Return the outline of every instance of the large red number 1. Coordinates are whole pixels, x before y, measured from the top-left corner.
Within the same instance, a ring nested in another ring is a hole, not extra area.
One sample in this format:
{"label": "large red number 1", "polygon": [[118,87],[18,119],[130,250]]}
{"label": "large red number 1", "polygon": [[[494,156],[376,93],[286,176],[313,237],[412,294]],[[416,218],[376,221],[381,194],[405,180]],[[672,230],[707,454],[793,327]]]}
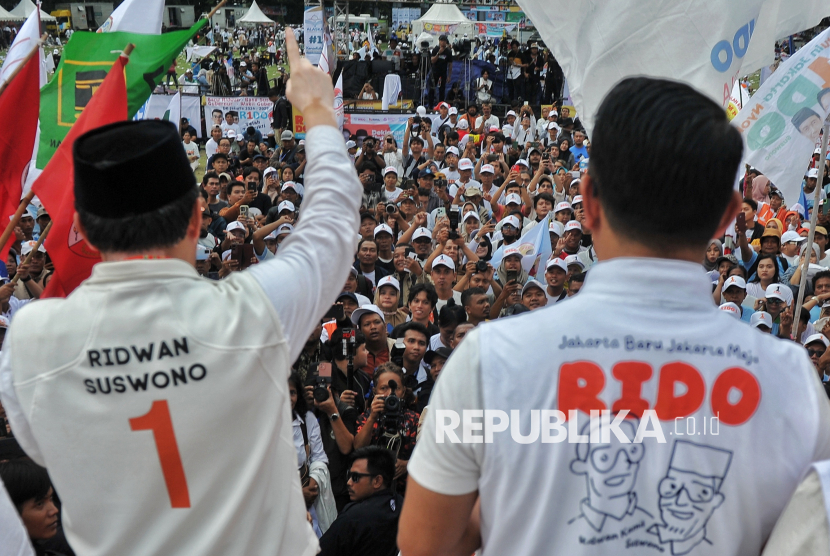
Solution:
{"label": "large red number 1", "polygon": [[129,419],[130,426],[133,431],[151,430],[153,433],[161,466],[172,508],[190,508],[189,494],[185,475],[177,444],[167,401],[163,400],[155,400],[149,412],[142,416]]}

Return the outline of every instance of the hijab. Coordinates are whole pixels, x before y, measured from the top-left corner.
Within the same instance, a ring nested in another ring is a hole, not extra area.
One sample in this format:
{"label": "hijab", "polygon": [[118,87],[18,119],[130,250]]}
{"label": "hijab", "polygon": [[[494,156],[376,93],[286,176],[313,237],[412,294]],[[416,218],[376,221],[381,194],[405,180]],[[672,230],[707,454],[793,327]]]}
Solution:
{"label": "hijab", "polygon": [[[496,271],[499,283],[503,286],[507,284],[507,272],[505,264],[505,258],[503,258],[500,263]],[[518,274],[517,280],[519,284],[524,285],[530,277],[525,269],[521,265]]]}
{"label": "hijab", "polygon": [[770,180],[766,177],[762,175],[758,175],[752,181],[752,197],[755,201],[760,202],[769,203],[769,192]]}
{"label": "hijab", "polygon": [[[707,246],[706,251],[707,253],[709,249],[714,243],[717,247],[719,252],[718,257],[719,258],[723,256],[723,249],[722,242],[717,239],[711,239]],[[710,263],[705,253],[704,252],[703,266],[707,272],[711,272],[717,268],[717,257],[715,263]]]}

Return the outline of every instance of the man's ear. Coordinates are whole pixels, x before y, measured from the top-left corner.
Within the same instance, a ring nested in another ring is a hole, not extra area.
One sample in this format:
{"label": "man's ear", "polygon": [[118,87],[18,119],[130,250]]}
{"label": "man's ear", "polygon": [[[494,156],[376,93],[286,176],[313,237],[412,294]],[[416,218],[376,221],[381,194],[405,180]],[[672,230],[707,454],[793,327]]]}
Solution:
{"label": "man's ear", "polygon": [[585,174],[581,181],[580,189],[583,199],[583,212],[585,220],[584,227],[590,230],[594,233],[601,228],[601,219],[602,208],[599,198],[595,196],[593,189],[593,182],[589,174]]}

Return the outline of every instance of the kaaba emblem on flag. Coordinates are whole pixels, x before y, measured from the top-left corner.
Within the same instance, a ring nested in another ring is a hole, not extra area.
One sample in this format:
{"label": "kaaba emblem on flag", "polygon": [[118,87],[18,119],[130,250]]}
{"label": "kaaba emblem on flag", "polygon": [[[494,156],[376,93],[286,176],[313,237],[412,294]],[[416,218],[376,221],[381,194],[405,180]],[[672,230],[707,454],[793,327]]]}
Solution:
{"label": "kaaba emblem on flag", "polygon": [[92,70],[94,71],[77,72],[75,78],[75,111],[82,111],[90,101],[94,93],[103,82],[107,74],[107,70]]}

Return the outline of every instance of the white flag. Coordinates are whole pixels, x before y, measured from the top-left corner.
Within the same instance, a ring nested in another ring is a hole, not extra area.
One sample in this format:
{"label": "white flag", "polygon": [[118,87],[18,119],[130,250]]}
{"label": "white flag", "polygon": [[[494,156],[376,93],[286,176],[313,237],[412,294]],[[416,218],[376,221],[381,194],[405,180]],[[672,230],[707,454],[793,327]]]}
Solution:
{"label": "white flag", "polygon": [[[544,283],[545,265],[552,253],[549,229],[550,222],[553,212],[549,214],[524,236],[508,247],[518,247],[522,255],[522,267],[529,275]],[[505,246],[503,243],[493,254],[490,263],[494,268],[498,267],[503,257]]]}
{"label": "white flag", "polygon": [[[738,77],[747,73],[742,66],[762,8],[767,3],[779,4],[782,0],[744,0],[728,2],[721,0],[689,0],[682,2],[667,0],[617,0],[613,2],[586,2],[576,9],[566,0],[517,0],[521,8],[536,27],[562,67],[569,84],[575,106],[583,124],[590,132],[598,106],[609,90],[623,78],[638,75],[677,80],[690,84],[726,109],[733,86]],[[799,0],[799,5],[812,6],[826,5],[826,0]]]}
{"label": "white flag", "polygon": [[750,164],[761,172],[784,194],[785,202],[791,206],[800,196],[802,179],[807,169],[823,123],[830,112],[830,29],[827,29],[780,65],[777,71],[769,77],[731,122],[741,131],[744,142],[744,164]]}
{"label": "white flag", "polygon": [[339,129],[342,131],[344,124],[344,112],[343,89],[343,82],[342,71],[334,88],[334,109]]}
{"label": "white flag", "polygon": [[166,110],[163,115],[162,119],[175,124],[177,129],[180,129],[181,119],[181,103],[180,90],[171,99]]}
{"label": "white flag", "polygon": [[96,32],[108,32],[123,31],[144,34],[160,34],[163,21],[164,0],[125,0],[118,8],[113,11],[109,17]]}
{"label": "white flag", "polygon": [[[34,10],[29,16],[21,28],[8,51],[4,62],[0,71],[0,83],[5,82],[20,64],[32,51],[35,48],[40,37],[40,23],[38,11]],[[41,86],[46,83],[45,65],[41,63]],[[40,56],[43,61],[43,53],[41,49]]]}
{"label": "white flag", "polygon": [[331,67],[329,61],[329,57],[331,46],[330,35],[324,33],[323,46],[321,54],[319,59],[318,66],[321,70],[330,75],[331,75]]}

